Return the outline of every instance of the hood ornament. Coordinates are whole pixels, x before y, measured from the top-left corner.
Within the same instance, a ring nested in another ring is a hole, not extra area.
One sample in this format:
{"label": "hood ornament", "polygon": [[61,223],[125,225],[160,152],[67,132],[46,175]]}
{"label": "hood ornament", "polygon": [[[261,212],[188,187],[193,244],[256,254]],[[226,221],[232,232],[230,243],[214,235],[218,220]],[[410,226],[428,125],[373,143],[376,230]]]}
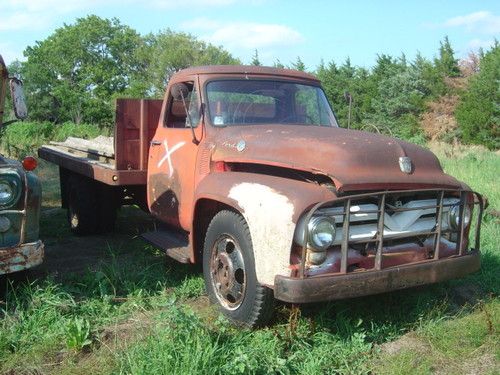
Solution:
{"label": "hood ornament", "polygon": [[413,167],[411,158],[406,156],[404,157],[399,157],[399,163],[400,169],[403,173],[410,174],[412,171]]}

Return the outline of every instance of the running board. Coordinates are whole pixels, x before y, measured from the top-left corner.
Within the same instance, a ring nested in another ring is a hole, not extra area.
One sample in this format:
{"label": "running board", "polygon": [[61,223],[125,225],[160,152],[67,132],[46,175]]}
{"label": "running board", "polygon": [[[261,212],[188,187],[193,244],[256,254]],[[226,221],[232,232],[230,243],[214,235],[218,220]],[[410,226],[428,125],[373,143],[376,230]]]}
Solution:
{"label": "running board", "polygon": [[183,235],[176,232],[164,229],[157,229],[157,230],[145,233],[141,235],[147,242],[161,250],[165,251],[166,255],[182,263],[190,263],[190,257],[191,249],[187,235]]}

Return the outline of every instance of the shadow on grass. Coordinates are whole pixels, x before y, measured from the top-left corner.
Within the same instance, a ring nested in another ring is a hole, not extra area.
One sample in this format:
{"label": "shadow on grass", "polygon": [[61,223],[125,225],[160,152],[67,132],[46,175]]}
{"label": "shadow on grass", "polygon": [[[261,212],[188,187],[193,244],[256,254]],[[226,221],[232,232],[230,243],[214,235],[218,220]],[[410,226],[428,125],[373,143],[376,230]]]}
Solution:
{"label": "shadow on grass", "polygon": [[68,293],[77,301],[93,299],[111,298],[119,302],[127,300],[129,296],[139,295],[152,296],[184,285],[185,293],[195,295],[200,294],[199,283],[189,283],[190,279],[195,278],[200,274],[198,268],[178,263],[166,257],[163,252],[147,244],[140,237],[140,233],[154,228],[154,220],[148,215],[134,207],[124,207],[121,211],[115,232],[101,235],[85,236],[74,236],[67,226],[66,211],[58,208],[46,207],[42,212],[40,236],[45,244],[45,259],[42,265],[31,270],[10,275],[0,280],[0,301],[9,299],[8,295],[24,288],[27,284],[42,285],[46,283],[57,284],[62,291]]}
{"label": "shadow on grass", "polygon": [[[375,343],[382,343],[393,339],[409,331],[417,328],[431,321],[454,316],[459,313],[473,310],[479,303],[486,302],[498,296],[498,271],[500,267],[499,258],[488,251],[482,255],[482,269],[476,273],[461,279],[446,282],[364,297],[324,303],[301,305],[301,317],[312,322],[315,330],[326,330],[334,333],[347,340],[356,332],[365,334],[367,341]],[[286,311],[290,311],[291,307],[287,305],[281,314],[286,315]]]}

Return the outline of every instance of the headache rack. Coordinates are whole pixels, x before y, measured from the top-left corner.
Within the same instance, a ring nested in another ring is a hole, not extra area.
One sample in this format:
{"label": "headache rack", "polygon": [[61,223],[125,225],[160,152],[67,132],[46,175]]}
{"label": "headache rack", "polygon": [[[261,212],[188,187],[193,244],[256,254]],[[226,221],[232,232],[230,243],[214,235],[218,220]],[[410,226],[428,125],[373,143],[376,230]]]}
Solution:
{"label": "headache rack", "polygon": [[[399,240],[417,236],[427,237],[434,236],[433,255],[426,261],[437,261],[440,257],[440,247],[442,236],[446,234],[456,234],[455,256],[463,256],[467,245],[465,238],[473,225],[472,221],[467,229],[464,224],[465,210],[466,205],[471,208],[471,222],[475,206],[478,206],[474,231],[474,251],[480,251],[480,235],[481,223],[484,207],[484,198],[476,192],[463,190],[449,189],[419,189],[412,190],[385,191],[344,196],[331,201],[320,202],[311,209],[305,219],[306,224],[321,208],[343,205],[343,210],[341,214],[343,218],[341,225],[343,235],[340,247],[341,254],[340,271],[334,275],[348,274],[348,252],[350,245],[363,243],[368,244],[373,243],[376,249],[374,264],[374,268],[366,271],[379,271],[384,268],[383,260],[384,246],[384,217],[387,210],[386,203],[388,199],[398,196],[424,194],[436,200],[436,204],[414,207],[391,207],[390,211],[394,213],[414,210],[435,209],[435,224],[432,229],[415,233],[403,233],[391,236],[390,241]],[[373,238],[365,239],[350,239],[349,232],[351,224],[350,218],[352,205],[364,199],[376,200],[378,208],[374,210],[366,210],[356,211],[356,214],[377,214],[377,231]],[[452,195],[459,199],[459,221],[456,229],[442,229],[443,207],[450,207],[457,204],[445,204],[444,200],[446,195]],[[302,247],[298,278],[306,278],[306,256],[308,244],[305,240]]]}

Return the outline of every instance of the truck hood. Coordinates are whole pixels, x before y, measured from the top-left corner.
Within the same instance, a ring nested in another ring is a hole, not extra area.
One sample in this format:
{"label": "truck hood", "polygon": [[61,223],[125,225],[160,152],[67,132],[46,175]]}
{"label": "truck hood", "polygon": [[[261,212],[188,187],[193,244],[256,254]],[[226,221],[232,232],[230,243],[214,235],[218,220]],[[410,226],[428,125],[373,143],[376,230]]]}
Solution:
{"label": "truck hood", "polygon": [[[338,192],[362,190],[424,188],[459,188],[463,185],[452,177],[444,173],[436,156],[428,150],[410,143],[373,133],[329,127],[289,125],[260,126],[236,126],[217,129],[215,145],[211,160],[239,163],[253,163],[285,167],[330,176]],[[400,169],[399,157],[410,157],[412,165],[412,173],[405,173]]]}
{"label": "truck hood", "polygon": [[17,168],[21,167],[21,163],[19,161],[8,158],[0,154],[0,168]]}

